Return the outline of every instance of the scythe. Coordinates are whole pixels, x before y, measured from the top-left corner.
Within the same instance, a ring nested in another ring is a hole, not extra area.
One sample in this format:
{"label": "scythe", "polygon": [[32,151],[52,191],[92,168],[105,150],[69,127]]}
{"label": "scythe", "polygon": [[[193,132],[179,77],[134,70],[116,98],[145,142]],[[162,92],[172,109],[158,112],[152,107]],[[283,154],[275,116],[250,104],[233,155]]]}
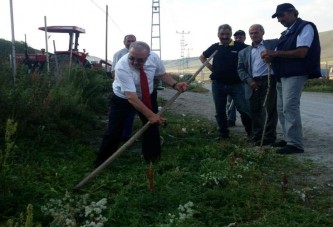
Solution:
{"label": "scythe", "polygon": [[[104,162],[95,169],[80,182],[75,186],[75,189],[78,189],[85,185],[86,183],[95,177],[99,174],[114,160],[133,143],[142,135],[145,130],[147,130],[150,125],[150,123],[148,122],[140,129],[125,143],[114,153]],[[194,81],[196,77],[215,55],[216,54],[218,50],[216,50],[200,67],[187,82],[189,84],[193,81]],[[161,115],[165,112],[178,97],[182,92],[178,91],[165,105],[159,112],[158,114]]]}

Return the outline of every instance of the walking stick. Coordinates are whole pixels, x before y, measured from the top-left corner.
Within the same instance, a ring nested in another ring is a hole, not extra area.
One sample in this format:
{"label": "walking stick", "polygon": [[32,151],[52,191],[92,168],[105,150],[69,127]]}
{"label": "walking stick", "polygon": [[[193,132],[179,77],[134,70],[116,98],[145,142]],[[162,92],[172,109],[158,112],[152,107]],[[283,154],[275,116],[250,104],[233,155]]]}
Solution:
{"label": "walking stick", "polygon": [[[79,183],[75,186],[75,189],[79,189],[89,181],[95,177],[101,172],[114,160],[125,150],[137,139],[142,135],[145,130],[147,130],[150,125],[150,123],[148,122],[140,129],[125,143],[114,153],[105,161],[99,166],[94,170]],[[200,72],[209,62],[215,55],[217,53],[217,49],[202,65],[193,75],[187,82],[189,84],[193,81],[194,81],[196,77]],[[171,105],[178,97],[182,92],[178,91],[165,105],[160,111],[157,115],[162,115]]]}
{"label": "walking stick", "polygon": [[265,117],[265,121],[262,134],[261,140],[260,147],[262,147],[265,133],[267,125],[268,119],[268,117],[267,104],[266,104],[268,96],[270,92],[270,70],[271,72],[270,67],[270,63],[267,63],[267,69],[268,73],[267,80],[267,90],[266,92],[264,101],[263,106],[265,109],[266,116]]}

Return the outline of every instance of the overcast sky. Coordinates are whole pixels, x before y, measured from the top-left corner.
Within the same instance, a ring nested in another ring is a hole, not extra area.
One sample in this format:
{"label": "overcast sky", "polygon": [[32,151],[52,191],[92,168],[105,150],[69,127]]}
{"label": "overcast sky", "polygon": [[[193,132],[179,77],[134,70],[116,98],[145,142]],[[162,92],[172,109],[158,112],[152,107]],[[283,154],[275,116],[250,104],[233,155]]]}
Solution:
{"label": "overcast sky", "polygon": [[[90,55],[105,58],[105,31],[106,17],[105,12],[107,4],[109,13],[108,22],[108,59],[112,59],[112,54],[123,47],[123,36],[131,33],[136,35],[137,39],[151,44],[152,10],[152,0],[12,0],[13,4],[15,36],[16,41],[23,41],[26,33],[28,45],[36,49],[45,48],[45,33],[37,29],[44,26],[44,16],[46,16],[48,26],[60,25],[77,26],[85,29],[87,33],[80,35],[80,50],[85,49]],[[218,42],[217,35],[217,26],[226,23],[232,26],[233,32],[239,29],[245,30],[247,34],[250,25],[258,23],[263,25],[266,31],[264,38],[278,38],[284,27],[271,17],[275,10],[277,5],[286,2],[277,0],[160,0],[161,55],[163,60],[179,59],[181,55],[181,41],[184,37],[184,57],[194,57],[198,56],[213,43]],[[298,10],[302,19],[314,22],[317,26],[319,32],[333,30],[332,15],[333,0],[289,0]],[[0,0],[0,38],[11,40],[10,0]],[[64,34],[58,34],[52,33],[48,43],[49,51],[53,53],[53,40],[55,40],[57,50],[68,50],[68,36]],[[250,44],[249,36],[245,43]],[[157,43],[152,45],[156,47]]]}

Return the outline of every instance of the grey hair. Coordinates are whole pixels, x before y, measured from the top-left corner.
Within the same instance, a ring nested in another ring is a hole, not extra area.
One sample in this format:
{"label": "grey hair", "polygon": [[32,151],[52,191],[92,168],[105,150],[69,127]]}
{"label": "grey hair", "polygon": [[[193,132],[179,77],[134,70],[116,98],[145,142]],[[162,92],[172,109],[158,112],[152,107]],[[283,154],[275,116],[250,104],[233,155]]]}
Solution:
{"label": "grey hair", "polygon": [[265,33],[264,27],[260,24],[254,24],[249,27],[251,28],[255,27],[259,28],[259,30],[264,33]]}
{"label": "grey hair", "polygon": [[230,25],[228,24],[223,24],[218,27],[218,31],[226,29],[230,30],[232,33],[232,29]]}
{"label": "grey hair", "polygon": [[147,50],[148,54],[150,54],[150,48],[148,44],[142,41],[135,41],[137,42],[132,42],[130,45],[129,49],[142,50]]}

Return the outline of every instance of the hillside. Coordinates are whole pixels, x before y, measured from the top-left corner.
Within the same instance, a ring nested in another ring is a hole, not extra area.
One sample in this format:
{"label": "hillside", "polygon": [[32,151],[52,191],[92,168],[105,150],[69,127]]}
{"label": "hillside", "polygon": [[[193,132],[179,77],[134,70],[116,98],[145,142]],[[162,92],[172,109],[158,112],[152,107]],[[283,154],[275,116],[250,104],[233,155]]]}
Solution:
{"label": "hillside", "polygon": [[319,33],[321,45],[321,60],[324,61],[333,61],[333,30],[329,30],[331,31],[327,31]]}
{"label": "hillside", "polygon": [[[193,73],[200,68],[201,64],[202,65],[198,58],[199,56],[195,57],[187,58],[186,59],[168,60],[164,61],[165,66],[168,72],[171,72],[180,74]],[[329,65],[333,65],[333,30],[322,32],[319,33],[321,45],[321,55],[322,67],[323,69],[328,68]],[[210,72],[206,69],[204,69],[198,77],[199,80],[205,80],[209,79]],[[328,65],[325,65],[327,61]],[[184,67],[179,67],[182,66]]]}
{"label": "hillside", "polygon": [[[198,58],[199,56],[194,57],[172,60],[167,60],[163,61],[168,72],[179,74],[193,73],[197,71],[200,67],[202,65]],[[333,30],[322,32],[319,33],[321,45],[321,54],[322,68],[327,69],[333,65]],[[11,42],[0,38],[0,58],[8,59],[9,54],[11,54],[12,49]],[[210,71],[206,68],[201,71],[200,75],[196,78],[199,80],[209,80]],[[25,46],[24,42],[20,41],[21,42],[16,42],[16,49],[17,53],[24,53]],[[28,46],[28,53],[34,53],[39,51]]]}

